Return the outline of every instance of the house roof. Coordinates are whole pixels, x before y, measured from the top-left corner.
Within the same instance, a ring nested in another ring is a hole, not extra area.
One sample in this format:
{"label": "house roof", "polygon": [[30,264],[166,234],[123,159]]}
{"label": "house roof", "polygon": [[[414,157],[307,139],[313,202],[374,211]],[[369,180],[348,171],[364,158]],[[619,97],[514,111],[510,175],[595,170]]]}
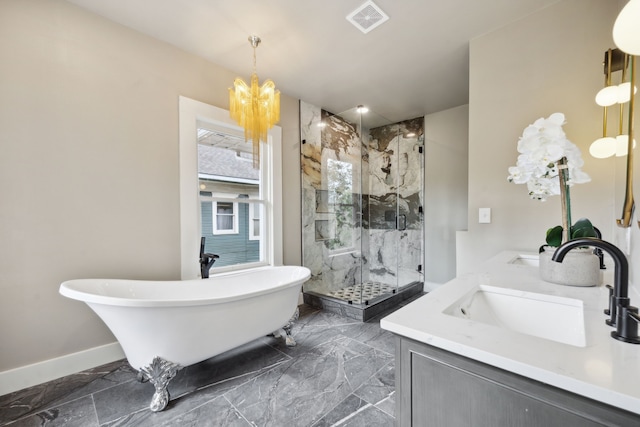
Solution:
{"label": "house roof", "polygon": [[221,177],[229,178],[230,182],[235,179],[258,181],[260,174],[260,170],[253,167],[252,146],[250,142],[245,142],[244,139],[204,129],[198,129],[198,172],[200,176],[207,176],[208,178]]}

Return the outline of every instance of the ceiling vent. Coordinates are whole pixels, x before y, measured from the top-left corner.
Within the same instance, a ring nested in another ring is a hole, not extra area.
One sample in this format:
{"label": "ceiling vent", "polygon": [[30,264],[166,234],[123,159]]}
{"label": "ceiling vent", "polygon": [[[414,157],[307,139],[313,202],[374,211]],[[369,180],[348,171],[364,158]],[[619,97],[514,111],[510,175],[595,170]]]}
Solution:
{"label": "ceiling vent", "polygon": [[389,19],[389,18],[373,1],[368,0],[355,10],[348,15],[347,15],[346,19],[350,22],[357,28],[365,34],[372,30]]}

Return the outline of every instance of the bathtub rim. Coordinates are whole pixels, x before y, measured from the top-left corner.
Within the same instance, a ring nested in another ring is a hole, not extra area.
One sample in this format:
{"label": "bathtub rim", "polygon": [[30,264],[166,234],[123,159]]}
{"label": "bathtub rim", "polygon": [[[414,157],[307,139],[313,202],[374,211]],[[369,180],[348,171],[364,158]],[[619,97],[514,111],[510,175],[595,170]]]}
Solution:
{"label": "bathtub rim", "polygon": [[[246,270],[220,273],[212,276],[208,279],[170,280],[107,279],[103,278],[70,279],[61,283],[59,293],[68,298],[84,302],[88,304],[97,304],[128,307],[160,308],[211,305],[220,304],[278,292],[293,287],[300,286],[310,278],[310,270],[302,266],[265,266]],[[213,281],[217,278],[257,274],[262,270],[277,269],[287,267],[305,273],[293,278],[289,281],[274,286],[251,291],[241,292],[226,296],[208,296],[200,298],[188,293],[177,298],[175,296],[163,298],[148,298],[140,299],[126,297],[102,295],[79,289],[77,285],[83,282],[107,281],[111,282],[148,283],[160,283],[185,287],[192,283],[192,288],[206,286],[208,281]]]}

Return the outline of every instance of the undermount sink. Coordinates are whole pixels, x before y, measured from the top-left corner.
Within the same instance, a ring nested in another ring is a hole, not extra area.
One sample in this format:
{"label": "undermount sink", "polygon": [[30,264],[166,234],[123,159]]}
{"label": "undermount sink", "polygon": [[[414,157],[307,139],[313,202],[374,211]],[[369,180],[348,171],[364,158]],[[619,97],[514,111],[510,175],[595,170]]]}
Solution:
{"label": "undermount sink", "polygon": [[514,264],[531,266],[538,267],[539,265],[539,256],[537,255],[519,254],[514,258],[509,261],[510,264]]}
{"label": "undermount sink", "polygon": [[483,285],[479,285],[474,291],[466,295],[444,310],[444,314],[479,322],[521,333],[579,347],[586,347],[586,342],[584,322],[583,304],[581,300]]}

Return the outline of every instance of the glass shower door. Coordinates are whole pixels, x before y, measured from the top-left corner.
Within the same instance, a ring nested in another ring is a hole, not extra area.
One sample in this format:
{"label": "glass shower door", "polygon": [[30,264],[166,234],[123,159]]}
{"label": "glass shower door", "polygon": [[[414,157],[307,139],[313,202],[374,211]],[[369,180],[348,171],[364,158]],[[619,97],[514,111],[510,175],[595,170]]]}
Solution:
{"label": "glass shower door", "polygon": [[387,121],[368,113],[362,117],[363,136],[362,155],[363,185],[364,190],[363,201],[362,253],[362,291],[366,305],[396,292],[398,285],[398,277],[397,273],[399,240],[398,230],[407,224],[399,214],[397,192],[396,165],[397,139],[392,135],[394,131]]}
{"label": "glass shower door", "polygon": [[423,206],[424,168],[424,138],[422,130],[424,125],[424,117],[408,120],[398,124],[397,145],[397,161],[398,165],[396,178],[399,222],[398,232],[398,261],[397,268],[399,289],[417,282],[423,282],[424,236]]}
{"label": "glass shower door", "polygon": [[368,235],[368,248],[363,247],[363,252],[366,263],[368,280],[378,287],[381,295],[387,295],[416,282],[422,282],[423,226],[422,192],[423,186],[423,117],[397,123],[373,128],[368,133],[367,155],[362,157],[367,159],[366,165],[368,181],[368,229],[364,230]]}
{"label": "glass shower door", "polygon": [[303,264],[311,269],[311,277],[303,287],[305,295],[325,297],[350,304],[363,305],[374,304],[409,284],[422,280],[420,272],[422,261],[422,209],[423,157],[421,150],[424,120],[420,118],[393,124],[388,120],[371,112],[365,114],[354,108],[338,114],[333,114],[313,105],[301,103],[301,133]]}

